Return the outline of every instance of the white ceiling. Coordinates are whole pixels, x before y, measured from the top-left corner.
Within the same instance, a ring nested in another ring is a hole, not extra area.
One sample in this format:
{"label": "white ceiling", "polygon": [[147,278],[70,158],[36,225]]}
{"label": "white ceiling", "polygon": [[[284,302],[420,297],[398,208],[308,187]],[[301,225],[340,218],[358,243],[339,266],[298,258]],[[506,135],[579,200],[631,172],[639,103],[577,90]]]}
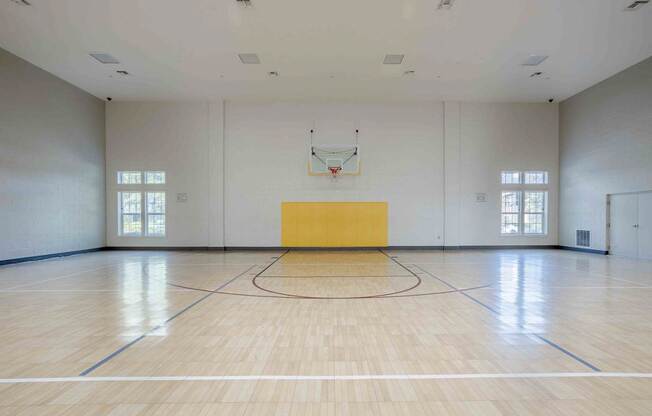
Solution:
{"label": "white ceiling", "polygon": [[[564,99],[652,55],[652,3],[634,12],[622,11],[628,0],[456,0],[452,10],[437,10],[438,0],[252,0],[252,7],[246,9],[232,0],[31,0],[32,7],[20,6],[8,0],[0,0],[0,46],[99,97],[112,96],[115,100],[234,99],[432,100],[499,101],[542,101],[549,98]],[[107,52],[120,59],[121,65],[103,65],[88,56],[88,52]],[[536,69],[519,65],[531,53],[551,56]],[[243,65],[236,54],[256,52],[262,61],[261,65]],[[406,54],[402,65],[381,65],[386,53]],[[535,79],[528,78],[533,71],[544,71],[544,75]],[[132,73],[126,78],[115,73],[118,68]],[[268,77],[268,71],[279,71],[279,78]],[[406,70],[416,70],[415,75],[403,76]]]}

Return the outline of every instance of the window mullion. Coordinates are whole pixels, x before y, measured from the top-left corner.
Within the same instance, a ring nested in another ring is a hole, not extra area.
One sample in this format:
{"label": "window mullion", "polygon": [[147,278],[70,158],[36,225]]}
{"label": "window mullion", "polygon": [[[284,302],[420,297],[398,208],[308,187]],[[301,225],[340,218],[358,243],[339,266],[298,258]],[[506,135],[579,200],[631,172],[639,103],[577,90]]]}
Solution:
{"label": "window mullion", "polygon": [[525,201],[524,200],[524,191],[520,189],[519,194],[519,234],[525,234],[524,213],[525,208],[524,205]]}
{"label": "window mullion", "polygon": [[144,188],[141,194],[142,201],[141,206],[141,215],[143,215],[143,234],[144,236],[148,236],[148,225],[147,204],[147,193]]}

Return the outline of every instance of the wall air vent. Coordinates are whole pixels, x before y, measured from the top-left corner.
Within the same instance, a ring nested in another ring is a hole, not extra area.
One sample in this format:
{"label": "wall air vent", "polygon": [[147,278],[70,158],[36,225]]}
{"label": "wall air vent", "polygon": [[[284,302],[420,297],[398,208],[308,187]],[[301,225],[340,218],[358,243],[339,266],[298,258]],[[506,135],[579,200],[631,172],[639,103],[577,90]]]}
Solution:
{"label": "wall air vent", "polygon": [[627,11],[631,11],[636,10],[642,6],[649,3],[651,1],[649,0],[636,0],[634,1],[625,7],[626,12]]}
{"label": "wall air vent", "polygon": [[576,245],[580,247],[590,247],[590,231],[588,230],[576,230]]}

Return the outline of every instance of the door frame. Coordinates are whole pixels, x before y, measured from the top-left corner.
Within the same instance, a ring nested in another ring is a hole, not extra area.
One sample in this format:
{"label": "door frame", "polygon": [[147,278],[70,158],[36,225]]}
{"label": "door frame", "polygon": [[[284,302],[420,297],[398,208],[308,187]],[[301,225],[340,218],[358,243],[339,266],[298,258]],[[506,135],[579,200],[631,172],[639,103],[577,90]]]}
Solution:
{"label": "door frame", "polygon": [[626,195],[637,195],[649,193],[652,193],[652,190],[646,190],[644,191],[621,192],[611,193],[606,195],[606,246],[607,254],[610,254],[611,244],[611,201],[613,196]]}

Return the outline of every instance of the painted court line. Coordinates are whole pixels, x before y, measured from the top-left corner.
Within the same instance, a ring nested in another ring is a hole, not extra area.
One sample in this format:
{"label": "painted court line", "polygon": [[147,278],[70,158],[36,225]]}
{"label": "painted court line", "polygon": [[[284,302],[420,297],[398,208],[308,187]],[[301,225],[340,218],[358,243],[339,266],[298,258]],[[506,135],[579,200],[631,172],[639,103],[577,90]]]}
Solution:
{"label": "painted court line", "polygon": [[11,290],[20,288],[27,287],[43,283],[50,282],[67,278],[76,276],[81,274],[88,273],[99,270],[116,266],[116,264],[110,264],[112,265],[107,265],[91,269],[76,272],[69,274],[41,280],[33,282],[25,283],[14,286],[4,289],[5,290]]}
{"label": "painted court line", "polygon": [[560,372],[558,373],[498,373],[434,374],[344,375],[253,375],[231,376],[135,376],[69,377],[27,378],[0,379],[0,384],[28,384],[51,383],[77,383],[100,382],[159,382],[220,381],[353,381],[376,380],[469,380],[478,379],[536,379],[577,378],[615,378],[652,379],[652,373],[602,372]]}
{"label": "painted court line", "polygon": [[[143,339],[150,334],[162,328],[179,316],[214,294],[212,291],[184,308],[164,321],[161,325],[158,325],[126,344],[85,370],[79,374],[82,378],[108,362],[129,348]],[[220,290],[240,277],[246,274],[256,266],[251,266],[246,270],[218,287],[216,291]]]}
{"label": "painted court line", "polygon": [[[530,334],[533,336],[571,358],[576,361],[596,372],[602,372],[599,368],[566,349],[550,340],[540,335],[534,334]],[[482,307],[499,316],[500,312],[465,292],[460,291],[454,286],[442,279],[422,268],[417,265],[412,265],[422,272],[434,278],[452,289],[456,290],[462,295]],[[526,329],[523,325],[516,324],[519,328]],[[402,264],[395,259],[391,258],[398,264]],[[408,270],[412,272],[410,269],[404,266]]]}

